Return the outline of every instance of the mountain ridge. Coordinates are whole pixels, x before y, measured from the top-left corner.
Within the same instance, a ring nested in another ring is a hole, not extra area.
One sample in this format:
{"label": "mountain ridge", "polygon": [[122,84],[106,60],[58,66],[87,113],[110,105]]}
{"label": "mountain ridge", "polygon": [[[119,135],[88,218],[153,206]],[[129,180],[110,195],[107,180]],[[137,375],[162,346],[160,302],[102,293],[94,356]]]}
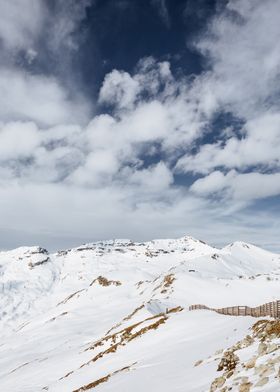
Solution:
{"label": "mountain ridge", "polygon": [[[0,253],[1,295],[0,299],[1,317],[0,326],[2,341],[0,348],[0,387],[10,392],[58,391],[91,390],[96,387],[102,391],[150,390],[203,392],[209,390],[213,378],[216,374],[213,363],[209,363],[203,377],[199,376],[195,362],[210,355],[220,348],[232,345],[245,334],[255,321],[250,317],[236,317],[213,314],[207,311],[189,312],[188,307],[199,302],[213,308],[239,305],[256,306],[279,298],[280,256],[243,242],[236,242],[221,249],[215,248],[191,237],[186,236],[178,239],[156,240],[140,243],[127,240],[100,241],[53,253],[39,247],[23,247]],[[20,387],[15,384],[18,376],[22,380]]]}

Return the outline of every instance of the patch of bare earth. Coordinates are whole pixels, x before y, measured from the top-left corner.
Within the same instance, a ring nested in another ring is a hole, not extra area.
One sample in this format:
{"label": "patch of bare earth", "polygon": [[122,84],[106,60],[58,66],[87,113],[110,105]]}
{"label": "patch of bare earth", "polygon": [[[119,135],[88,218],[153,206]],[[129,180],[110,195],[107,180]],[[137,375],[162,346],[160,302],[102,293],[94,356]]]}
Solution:
{"label": "patch of bare earth", "polygon": [[105,277],[101,276],[99,276],[91,282],[90,286],[91,286],[95,283],[97,283],[102,286],[107,287],[112,285],[116,286],[120,286],[122,283],[119,281],[113,280],[109,280]]}
{"label": "patch of bare earth", "polygon": [[[100,352],[94,357],[89,361],[80,366],[83,367],[93,362],[95,362],[101,358],[105,355],[116,352],[120,346],[125,346],[129,342],[136,338],[141,336],[151,330],[155,330],[161,325],[165,323],[167,319],[166,315],[161,314],[151,317],[127,327],[118,332],[107,336],[100,340],[96,342],[84,351],[94,350],[98,347],[103,346],[107,341],[110,345],[108,348]],[[153,321],[152,323],[143,327],[139,329],[137,328],[149,321]]]}
{"label": "patch of bare earth", "polygon": [[136,364],[136,362],[131,365],[124,367],[113,372],[99,379],[94,381],[75,390],[72,392],[80,392],[89,390],[95,388],[99,385],[108,381],[113,376],[119,373],[131,370],[131,367]]}
{"label": "patch of bare earth", "polygon": [[175,280],[175,278],[174,274],[169,274],[165,276],[164,277],[161,283],[162,284],[160,284],[154,288],[154,292],[158,290],[158,289],[162,290],[160,291],[163,295],[164,294],[168,293],[168,291],[173,291],[172,286]]}
{"label": "patch of bare earth", "polygon": [[113,330],[121,326],[123,322],[128,321],[138,312],[142,309],[144,308],[144,304],[141,305],[133,310],[133,312],[132,312],[127,316],[123,318],[121,322],[118,323],[109,330],[106,334],[106,335],[110,334]]}
{"label": "patch of bare earth", "polygon": [[54,317],[47,321],[48,322],[52,322],[59,318],[68,314],[68,312],[64,312],[60,314],[59,315]]}
{"label": "patch of bare earth", "polygon": [[80,289],[82,290],[79,290],[73,293],[68,296],[62,301],[57,304],[57,306],[64,304],[65,304],[71,299],[76,296],[80,293],[86,290],[84,289]]}
{"label": "patch of bare earth", "polygon": [[[168,314],[171,314],[180,312],[184,309],[179,306],[168,310],[165,314],[161,313],[154,316],[152,316],[141,321],[133,324],[113,334],[107,335],[101,339],[95,342],[83,351],[87,351],[91,350],[94,351],[99,348],[106,345],[108,347],[98,352],[92,359],[91,359],[79,367],[80,369],[93,363],[104,357],[106,355],[116,352],[119,348],[123,347],[128,343],[137,338],[140,338],[148,332],[153,330],[157,330],[161,325],[165,324],[168,319]],[[73,370],[68,373],[59,380],[68,377],[76,371]],[[79,389],[76,391],[82,391],[87,389]],[[109,381],[107,379],[101,382]],[[134,313],[135,315],[135,310],[130,316]],[[141,306],[139,309],[143,307]]]}

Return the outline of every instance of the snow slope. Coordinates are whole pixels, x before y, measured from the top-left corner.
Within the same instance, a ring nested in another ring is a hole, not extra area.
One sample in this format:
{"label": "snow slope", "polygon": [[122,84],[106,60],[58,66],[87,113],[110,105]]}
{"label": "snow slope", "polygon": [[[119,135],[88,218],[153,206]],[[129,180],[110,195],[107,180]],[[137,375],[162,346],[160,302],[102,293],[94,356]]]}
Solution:
{"label": "snow slope", "polygon": [[[256,320],[249,317],[229,317],[206,311],[188,312],[189,305],[201,303],[213,307],[240,305],[256,306],[279,298],[280,257],[249,244],[238,242],[218,250],[190,236],[174,240],[159,240],[143,243],[134,243],[128,240],[116,240],[87,244],[77,248],[50,254],[40,247],[22,248],[0,253],[0,329],[1,333],[0,352],[0,390],[5,392],[72,391],[93,390],[123,392],[153,391],[170,392],[176,391],[193,392],[209,391],[211,383],[218,373],[216,361],[210,361],[202,368],[194,365],[196,361],[213,356],[216,351],[230,346],[247,334],[249,329]],[[278,390],[269,382],[262,390],[267,391]]]}

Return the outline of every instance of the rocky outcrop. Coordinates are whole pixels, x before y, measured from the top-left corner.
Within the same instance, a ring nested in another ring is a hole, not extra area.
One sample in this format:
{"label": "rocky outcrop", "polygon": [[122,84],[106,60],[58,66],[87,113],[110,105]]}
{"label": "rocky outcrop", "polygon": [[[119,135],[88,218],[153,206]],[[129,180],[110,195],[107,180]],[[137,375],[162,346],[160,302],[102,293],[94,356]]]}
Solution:
{"label": "rocky outcrop", "polygon": [[220,371],[224,370],[225,372],[229,372],[235,369],[239,361],[239,357],[232,351],[231,350],[225,352],[218,366],[218,371]]}
{"label": "rocky outcrop", "polygon": [[[217,371],[222,372],[221,376],[215,378],[210,387],[210,392],[218,391],[223,392],[229,391],[250,392],[253,387],[261,391],[263,386],[271,382],[276,382],[279,386],[280,380],[280,321],[264,320],[260,320],[252,326],[251,333],[231,347],[222,351],[222,353],[216,353],[212,360],[218,360],[217,355],[220,355],[220,361],[218,365]],[[251,345],[250,351],[245,349]],[[195,366],[199,365],[203,362],[199,361]]]}
{"label": "rocky outcrop", "polygon": [[99,276],[91,282],[90,286],[97,282],[100,285],[105,287],[113,285],[116,286],[120,286],[122,282],[113,280],[108,280],[107,278],[102,276]]}

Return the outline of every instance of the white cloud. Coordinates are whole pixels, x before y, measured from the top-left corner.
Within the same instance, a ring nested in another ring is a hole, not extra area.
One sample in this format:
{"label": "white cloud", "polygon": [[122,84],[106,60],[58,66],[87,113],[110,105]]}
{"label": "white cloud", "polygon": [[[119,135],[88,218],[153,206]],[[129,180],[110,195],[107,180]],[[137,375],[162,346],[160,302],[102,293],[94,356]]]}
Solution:
{"label": "white cloud", "polygon": [[99,94],[99,102],[107,104],[114,105],[115,110],[124,109],[131,109],[145,97],[147,101],[155,98],[163,100],[169,96],[173,96],[176,88],[178,87],[170,69],[170,63],[165,61],[161,62],[157,62],[153,57],[147,57],[140,60],[136,67],[136,71],[132,76],[127,72],[115,70],[106,75]]}
{"label": "white cloud", "polygon": [[166,2],[166,0],[152,0],[152,4],[157,8],[159,15],[162,20],[163,23],[169,28],[171,23],[169,14]]}
{"label": "white cloud", "polygon": [[[78,34],[74,35],[79,24],[85,16],[85,9],[92,0],[73,1],[56,1],[52,11],[52,5],[44,0],[0,0],[1,11],[0,16],[0,47],[1,51],[0,68],[0,119],[5,121],[16,120],[33,120],[46,126],[60,123],[81,122],[88,119],[88,106],[81,94],[76,92],[72,85],[71,92],[64,82],[67,77],[69,57],[71,50],[75,49],[76,41],[80,37]],[[51,52],[52,69],[45,74],[38,71],[41,63],[51,61],[45,54]],[[37,72],[25,72],[25,65],[29,66],[37,61]],[[59,81],[55,75],[55,68],[63,67],[63,77]]]}
{"label": "white cloud", "polygon": [[69,176],[69,180],[72,184],[98,188],[103,186],[108,183],[112,182],[114,175],[118,172],[119,168],[119,163],[116,156],[108,149],[108,150],[103,149],[92,152],[88,155],[85,162],[83,166],[79,166],[75,172]]}
{"label": "white cloud", "polygon": [[37,38],[41,31],[43,22],[45,9],[43,0],[11,0],[9,1],[1,0],[0,3],[1,10],[0,15],[0,38],[6,49],[13,50],[23,49],[27,50],[33,47]]}
{"label": "white cloud", "polygon": [[15,122],[7,124],[0,126],[0,161],[5,161],[13,159],[18,159],[27,158],[31,156],[36,148],[38,147],[40,142],[36,125],[33,123],[22,123]]}
{"label": "white cloud", "polygon": [[245,170],[244,169],[260,165],[266,168],[273,168],[275,169],[280,167],[280,114],[267,112],[259,117],[256,112],[256,117],[251,120],[248,120],[243,129],[244,135],[241,139],[231,135],[225,142],[221,140],[215,143],[203,145],[195,156],[187,155],[181,158],[177,164],[177,168],[180,170],[201,173],[208,173],[215,168],[222,167],[226,169],[236,168]]}
{"label": "white cloud", "polygon": [[47,32],[49,40],[48,45],[55,53],[59,53],[64,48],[72,50],[77,50],[79,43],[78,37],[81,38],[81,36],[76,34],[77,30],[81,22],[85,19],[86,15],[86,8],[96,0],[66,0],[68,1],[60,0],[56,0],[54,4],[54,11],[47,16],[47,25],[51,30],[51,35]]}
{"label": "white cloud", "polygon": [[[147,169],[138,170],[134,171],[132,175],[130,176],[129,181],[133,184],[141,187],[144,193],[149,194],[156,192],[163,192],[168,190],[170,186],[173,182],[173,177],[172,173],[169,169],[163,162],[159,162],[159,163]],[[161,194],[159,198],[163,198]]]}
{"label": "white cloud", "polygon": [[69,0],[66,2],[62,0],[57,0],[52,4],[48,4],[47,0],[0,0],[1,13],[0,14],[0,39],[4,46],[5,50],[11,51],[26,50],[27,53],[34,53],[34,49],[40,48],[40,40],[46,38],[45,43],[50,49],[58,54],[62,47],[67,47],[70,49],[76,49],[77,45],[75,33],[80,23],[86,16],[86,8],[95,0],[79,0],[81,1]]}
{"label": "white cloud", "polygon": [[245,202],[268,197],[280,195],[280,173],[266,174],[255,172],[241,174],[233,170],[225,174],[219,171],[215,171],[203,178],[197,180],[192,184],[191,189],[194,193],[204,196],[207,196],[213,194],[219,194],[224,198],[236,201],[245,201]]}
{"label": "white cloud", "polygon": [[130,108],[134,103],[140,90],[139,82],[131,77],[129,73],[116,70],[113,70],[111,73],[106,75],[103,85],[100,91],[99,98],[100,102],[110,104],[119,107],[120,109],[125,108]]}
{"label": "white cloud", "polygon": [[194,193],[196,193],[200,195],[206,195],[213,194],[217,192],[222,191],[226,186],[225,176],[222,172],[218,171],[215,171],[203,178],[197,180],[192,184],[191,189]]}
{"label": "white cloud", "polygon": [[279,194],[279,190],[280,142],[279,90],[280,76],[279,70],[280,62],[280,33],[277,15],[280,10],[280,4],[272,0],[266,2],[258,1],[254,2],[235,0],[229,2],[222,13],[214,17],[209,28],[205,34],[196,41],[196,48],[206,56],[211,69],[198,78],[201,85],[201,91],[208,91],[213,97],[211,101],[216,105],[217,112],[229,112],[235,117],[240,119],[244,123],[238,134],[232,127],[229,133],[227,129],[215,130],[215,141],[200,145],[196,153],[192,154],[188,152],[177,161],[176,168],[178,173],[200,173],[207,176],[198,180],[192,185],[192,189],[195,193],[206,197],[214,192],[229,200],[234,201],[237,208],[243,208],[244,204],[236,202],[242,200],[247,204],[256,200]]}
{"label": "white cloud", "polygon": [[197,41],[197,48],[204,54],[211,65],[212,69],[208,76],[210,86],[215,90],[215,94],[221,105],[243,117],[255,116],[256,111],[269,109],[278,108],[279,101],[278,92],[280,53],[280,33],[278,19],[280,8],[279,2],[272,0],[263,1],[257,0],[253,2],[240,0],[231,0],[222,14],[214,18],[209,29],[203,38]]}
{"label": "white cloud", "polygon": [[74,121],[82,121],[86,119],[88,114],[88,109],[87,104],[81,99],[72,101],[65,90],[55,78],[42,76],[34,76],[21,70],[0,68],[0,115],[1,119],[7,121],[11,119],[32,120],[45,125],[52,125],[62,123],[68,123]]}
{"label": "white cloud", "polygon": [[[6,157],[28,156],[29,162],[17,162],[11,169],[7,165],[2,172],[4,182],[0,191],[5,201],[4,221],[9,221],[9,231],[16,225],[19,229],[27,213],[41,218],[33,218],[30,230],[40,227],[37,232],[41,239],[44,235],[53,237],[53,233],[71,238],[79,236],[87,238],[89,232],[95,237],[128,236],[146,238],[157,236],[177,236],[187,232],[208,239],[213,239],[206,229],[206,225],[215,224],[217,231],[225,230],[229,239],[231,231],[224,219],[225,214],[237,216],[239,210],[254,200],[278,194],[277,175],[242,174],[232,171],[227,174],[219,171],[210,172],[217,165],[228,165],[243,156],[242,168],[245,164],[246,153],[240,155],[238,148],[232,150],[232,160],[229,159],[229,146],[223,162],[218,150],[212,153],[212,149],[218,148],[220,144],[205,146],[210,152],[199,161],[194,159],[192,170],[196,164],[200,172],[203,163],[209,176],[196,181],[189,190],[174,183],[174,164],[176,157],[175,151],[190,146],[203,133],[203,129],[216,107],[215,99],[209,98],[199,100],[199,86],[203,87],[201,80],[188,84],[174,79],[166,63],[158,64],[151,59],[143,61],[137,73],[123,77],[121,72],[108,75],[102,88],[103,99],[113,104],[112,115],[96,115],[86,127],[61,124],[42,129],[33,123],[21,122],[3,125],[3,129],[14,126],[16,135],[27,135],[26,142],[18,153],[5,141]],[[255,119],[246,124],[247,133],[263,143],[264,133],[262,129],[270,123],[269,132],[270,140],[276,140],[278,116],[272,114],[268,117]],[[124,98],[126,82],[140,80],[138,93]],[[15,218],[11,219],[12,209],[21,189],[25,189],[22,203],[27,203],[26,211],[21,211],[22,204],[17,205]],[[165,160],[153,159],[153,154],[157,152],[157,144],[165,155]],[[211,197],[213,193],[224,201],[220,207]],[[242,223],[236,223],[236,233],[246,227],[241,215]],[[141,97],[142,89],[149,90],[148,100]],[[117,75],[119,82],[111,85],[108,81]],[[142,155],[150,153],[148,166]],[[28,144],[28,135],[32,135],[33,146]],[[156,82],[150,87],[151,72]],[[259,222],[261,230],[265,221],[263,217]],[[260,191],[263,180],[266,185],[264,190]],[[123,231],[118,227],[121,219]],[[112,87],[104,93],[108,86]],[[52,229],[52,235],[47,231]]]}
{"label": "white cloud", "polygon": [[142,187],[136,186],[130,189],[114,186],[93,189],[67,186],[63,184],[28,184],[24,186],[11,183],[0,188],[0,209],[1,219],[0,228],[2,245],[10,246],[39,243],[43,246],[54,248],[63,248],[99,239],[120,237],[125,238],[129,237],[135,240],[141,240],[161,237],[170,238],[187,234],[206,240],[215,245],[221,245],[236,240],[250,241],[277,250],[279,227],[279,211],[263,212],[234,213],[234,217],[223,215],[224,205],[213,205],[207,200],[170,190],[163,193],[165,200],[159,200],[160,193],[152,197],[142,193]]}
{"label": "white cloud", "polygon": [[[279,227],[279,211],[254,212],[251,216],[248,209],[257,200],[279,195],[280,125],[278,88],[279,82],[279,52],[278,3],[269,0],[265,3],[235,0],[228,3],[227,11],[214,19],[209,32],[197,42],[197,48],[205,54],[211,69],[191,79],[175,77],[168,62],[158,62],[150,57],[141,60],[132,73],[114,70],[105,77],[99,96],[101,108],[110,104],[110,114],[97,114],[85,126],[88,107],[80,97],[72,98],[57,78],[27,73],[16,67],[0,67],[0,163],[0,210],[2,229],[14,234],[18,241],[35,236],[45,245],[54,244],[54,236],[62,247],[69,241],[83,242],[91,239],[121,236],[142,239],[161,236],[175,237],[187,233],[212,241],[222,237],[222,242],[238,239],[263,241],[271,246],[276,244]],[[52,51],[76,50],[75,29],[84,16],[87,1],[80,3],[72,19],[70,9],[79,3],[71,1],[66,13],[62,11],[67,4],[59,0],[57,18],[54,22],[55,38],[49,44]],[[30,28],[22,27],[29,23],[29,15],[24,16],[10,31],[0,26],[0,37],[5,47],[12,51],[22,49],[29,53],[31,63],[40,55],[36,42],[44,25],[30,22]],[[238,136],[233,128],[216,132],[214,141],[198,146],[209,131],[214,114],[227,110],[245,123]],[[193,172],[205,175],[190,186],[176,183],[176,174]],[[49,16],[39,7],[37,20],[45,20]],[[16,19],[24,1],[10,3],[17,7]],[[191,153],[196,146],[197,152]]]}

